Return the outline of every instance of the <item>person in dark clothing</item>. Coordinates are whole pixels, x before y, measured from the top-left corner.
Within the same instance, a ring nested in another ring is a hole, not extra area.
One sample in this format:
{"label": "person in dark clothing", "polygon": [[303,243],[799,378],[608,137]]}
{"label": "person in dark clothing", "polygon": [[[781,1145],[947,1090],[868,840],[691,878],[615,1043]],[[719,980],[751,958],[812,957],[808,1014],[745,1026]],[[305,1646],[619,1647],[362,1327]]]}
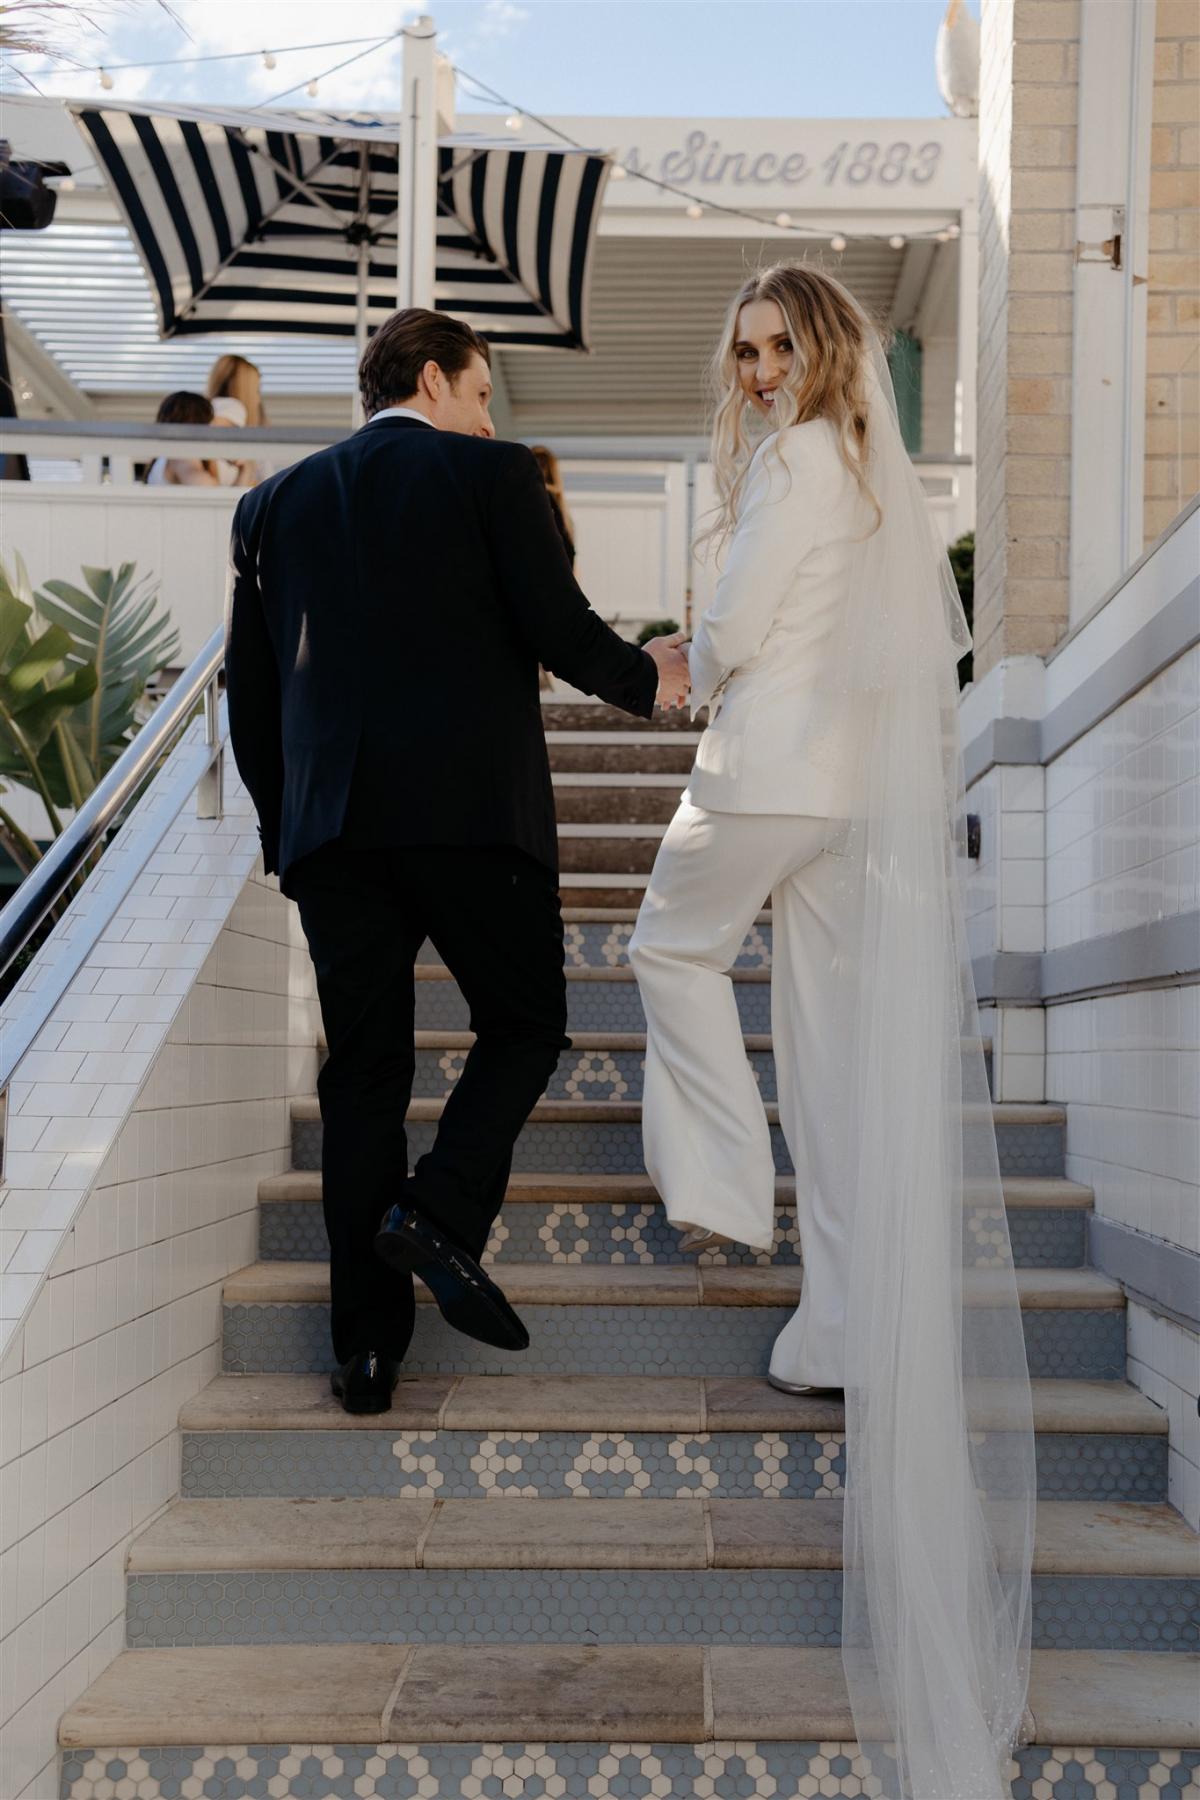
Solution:
{"label": "person in dark clothing", "polygon": [[[568,1043],[554,803],[538,697],[538,664],[640,718],[685,698],[687,655],[661,639],[643,651],[618,637],[591,608],[573,579],[537,464],[527,448],[493,439],[488,346],[464,323],[416,308],[394,314],[376,333],[359,367],[367,423],[349,438],[266,480],[241,500],[233,521],[226,671],[232,749],[259,816],[265,867],[296,900],[315,965],[329,1053],[320,1077],[325,1215],[330,1244],[334,1387],[348,1411],[385,1411],[414,1327],[413,1272],[426,1282],[450,1324],[493,1345],[524,1348],[525,1328],[478,1262],[505,1194],[514,1140]],[[427,936],[465,994],[476,1039],[429,1150],[409,1177],[405,1119],[414,1073],[414,960]]]}

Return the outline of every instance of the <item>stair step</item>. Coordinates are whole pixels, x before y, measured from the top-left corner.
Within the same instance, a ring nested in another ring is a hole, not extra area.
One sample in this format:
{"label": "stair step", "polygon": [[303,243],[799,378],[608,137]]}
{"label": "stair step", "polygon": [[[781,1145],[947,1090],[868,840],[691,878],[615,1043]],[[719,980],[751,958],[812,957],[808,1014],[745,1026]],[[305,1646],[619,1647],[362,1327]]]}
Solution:
{"label": "stair step", "polygon": [[[512,1168],[518,1174],[638,1173],[644,1168],[640,1099],[588,1100],[574,1098],[541,1100],[532,1111],[514,1146]],[[1059,1106],[1002,1104],[992,1108],[1001,1174],[1055,1176],[1063,1174],[1065,1110]],[[292,1162],[297,1169],[314,1169],[320,1167],[323,1137],[316,1096],[297,1099],[292,1106]],[[445,1103],[444,1096],[413,1099],[407,1114],[409,1159],[413,1163],[431,1148]],[[766,1106],[775,1166],[779,1174],[791,1173],[791,1161],[774,1102]],[[581,989],[612,988],[597,981],[578,984]],[[753,995],[759,984],[745,983],[742,991]]]}
{"label": "stair step", "polygon": [[[350,1657],[341,1645],[159,1649],[123,1652],[64,1714],[59,1731],[62,1747],[305,1744],[610,1744],[628,1745],[784,1742],[828,1746],[854,1739],[839,1651],[797,1647],[359,1644]],[[1200,1741],[1194,1706],[1200,1658],[1122,1652],[1038,1651],[1033,1654],[1026,1737],[1041,1744],[1196,1747]]]}
{"label": "stair step", "polygon": [[677,780],[681,788],[692,770],[695,754],[695,744],[687,733],[652,735],[649,742],[642,744],[619,741],[619,734],[560,733],[547,736],[548,759],[552,773],[604,773],[612,775],[627,773],[668,773]]}
{"label": "stair step", "polygon": [[[644,1265],[535,1264],[507,1266],[504,1277],[505,1294],[515,1306],[603,1307],[630,1306],[689,1308],[795,1308],[801,1295],[801,1271],[789,1267],[712,1267],[696,1265],[657,1268]],[[1017,1290],[1023,1311],[1124,1311],[1126,1298],[1121,1284],[1094,1269],[1040,1269],[1016,1271]],[[329,1303],[328,1263],[269,1261],[252,1264],[226,1278],[223,1291],[226,1305]],[[1005,1273],[975,1268],[965,1276],[964,1295],[968,1304],[987,1305],[993,1296],[1005,1298],[1009,1287]],[[433,1306],[433,1296],[422,1282],[416,1284],[418,1304]]]}
{"label": "stair step", "polygon": [[[768,1507],[752,1500],[643,1500],[633,1508],[625,1500],[596,1500],[582,1508],[572,1499],[528,1498],[489,1500],[386,1499],[307,1500],[252,1498],[176,1501],[132,1542],[127,1561],[128,1574],[225,1571],[395,1569],[601,1570],[842,1569],[842,1503],[839,1499],[781,1501]],[[1033,1568],[1041,1574],[1197,1578],[1200,1574],[1200,1541],[1174,1509],[1167,1504],[1043,1502],[1039,1505]]]}
{"label": "stair step", "polygon": [[[821,1499],[843,1492],[844,1418],[841,1403],[782,1396],[760,1378],[732,1378],[508,1375],[463,1377],[404,1374],[387,1415],[352,1418],[332,1397],[325,1373],[219,1377],[182,1409],[183,1455],[182,1493],[191,1498],[269,1495],[309,1498],[365,1495],[499,1500],[516,1495],[578,1499]],[[1039,1492],[1044,1499],[1158,1502],[1167,1496],[1167,1415],[1125,1382],[1033,1380]]]}
{"label": "stair step", "polygon": [[599,702],[566,701],[551,699],[541,702],[542,721],[548,742],[560,733],[609,736],[623,734],[653,741],[664,735],[696,741],[701,733],[686,711],[657,709],[650,720],[638,719],[618,708]]}
{"label": "stair step", "polygon": [[[558,1175],[530,1173],[511,1177],[504,1205],[561,1206],[659,1205],[657,1192],[649,1175],[633,1173],[620,1175]],[[1001,1182],[1008,1210],[1035,1209],[1090,1211],[1093,1205],[1093,1189],[1063,1177],[1005,1176]],[[323,1178],[318,1170],[292,1170],[260,1180],[257,1197],[262,1204],[293,1202],[320,1203]],[[785,1176],[776,1180],[776,1206],[790,1208],[794,1203],[795,1177]]]}

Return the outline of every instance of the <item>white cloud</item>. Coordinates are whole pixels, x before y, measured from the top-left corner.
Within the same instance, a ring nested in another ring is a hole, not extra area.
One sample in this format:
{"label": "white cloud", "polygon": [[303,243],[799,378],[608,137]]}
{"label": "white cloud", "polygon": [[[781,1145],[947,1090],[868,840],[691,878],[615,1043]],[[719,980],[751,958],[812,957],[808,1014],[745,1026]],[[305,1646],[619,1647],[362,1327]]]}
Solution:
{"label": "white cloud", "polygon": [[472,35],[476,40],[483,41],[507,36],[527,22],[531,16],[529,10],[511,0],[485,0],[481,18]]}

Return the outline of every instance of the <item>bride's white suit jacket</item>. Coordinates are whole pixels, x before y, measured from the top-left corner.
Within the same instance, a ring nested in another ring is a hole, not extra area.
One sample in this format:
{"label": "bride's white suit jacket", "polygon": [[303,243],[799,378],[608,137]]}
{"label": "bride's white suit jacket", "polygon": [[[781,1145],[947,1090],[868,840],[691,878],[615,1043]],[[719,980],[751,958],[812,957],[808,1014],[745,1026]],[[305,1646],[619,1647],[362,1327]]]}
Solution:
{"label": "bride's white suit jacket", "polygon": [[742,507],[713,602],[696,627],[689,651],[692,716],[709,703],[710,722],[700,741],[689,789],[693,803],[710,811],[837,816],[841,809],[834,774],[806,760],[809,718],[817,684],[829,678],[827,650],[846,597],[855,541],[871,530],[874,514],[838,451],[833,428],[823,418],[790,427],[769,437],[756,451],[748,474]]}

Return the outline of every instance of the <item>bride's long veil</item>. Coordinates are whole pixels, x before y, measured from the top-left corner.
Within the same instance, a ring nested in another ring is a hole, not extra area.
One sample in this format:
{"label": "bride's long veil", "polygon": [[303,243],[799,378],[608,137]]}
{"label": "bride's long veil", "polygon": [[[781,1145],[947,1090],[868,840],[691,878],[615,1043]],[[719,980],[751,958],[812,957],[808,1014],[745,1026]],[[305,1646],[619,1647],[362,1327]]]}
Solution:
{"label": "bride's long veil", "polygon": [[1028,1679],[1031,1559],[1036,1485],[1028,1372],[964,922],[960,828],[964,820],[955,665],[971,641],[951,572],[899,431],[887,365],[872,328],[862,321],[870,345],[868,481],[883,513],[880,527],[857,546],[847,608],[831,649],[811,756],[842,766],[853,805],[828,847],[841,858],[845,903],[862,954],[844,965],[843,1108],[837,1121],[845,1184],[855,1212],[848,1301],[843,1656],[859,1744],[871,1768],[865,1791],[897,1800],[997,1800],[1008,1792],[1005,1765],[1022,1721]]}

